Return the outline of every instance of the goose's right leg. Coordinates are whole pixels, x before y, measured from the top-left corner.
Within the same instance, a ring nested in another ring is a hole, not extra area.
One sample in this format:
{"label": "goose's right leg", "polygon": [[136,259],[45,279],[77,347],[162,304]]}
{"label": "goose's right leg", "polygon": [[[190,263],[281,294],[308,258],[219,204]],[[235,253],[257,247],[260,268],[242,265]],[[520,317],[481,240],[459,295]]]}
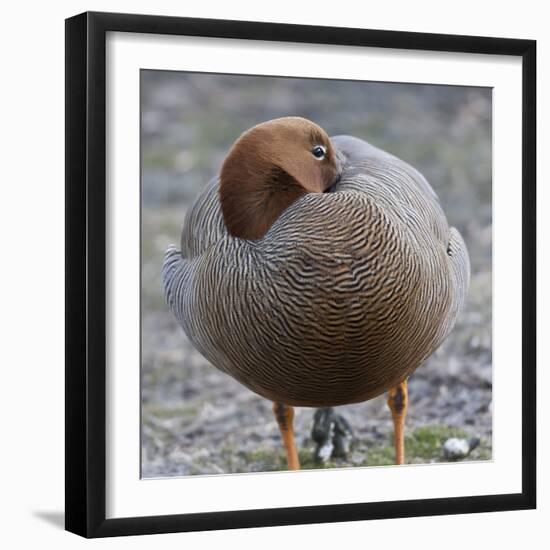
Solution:
{"label": "goose's right leg", "polygon": [[276,401],[273,405],[273,409],[281,434],[286,453],[288,468],[290,470],[299,470],[300,466],[295,441],[294,431],[293,427],[294,411],[293,407],[284,404]]}

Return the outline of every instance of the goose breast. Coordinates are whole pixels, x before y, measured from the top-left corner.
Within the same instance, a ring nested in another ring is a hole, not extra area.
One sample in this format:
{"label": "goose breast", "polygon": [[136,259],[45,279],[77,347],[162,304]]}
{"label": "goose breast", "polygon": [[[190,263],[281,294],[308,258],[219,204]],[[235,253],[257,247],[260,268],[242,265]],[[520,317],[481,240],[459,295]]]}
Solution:
{"label": "goose breast", "polygon": [[232,237],[226,232],[220,210],[217,178],[209,184],[188,213],[182,233],[181,250],[172,247],[167,250],[162,275],[167,302],[195,347],[215,366],[265,398],[297,406],[334,406],[366,400],[382,393],[412,373],[431,354],[451,330],[464,299],[469,279],[469,260],[464,242],[456,229],[449,227],[434,191],[422,175],[406,163],[357,138],[339,136],[330,139],[345,159],[345,170],[333,193],[308,193],[285,210],[262,239],[251,241]]}

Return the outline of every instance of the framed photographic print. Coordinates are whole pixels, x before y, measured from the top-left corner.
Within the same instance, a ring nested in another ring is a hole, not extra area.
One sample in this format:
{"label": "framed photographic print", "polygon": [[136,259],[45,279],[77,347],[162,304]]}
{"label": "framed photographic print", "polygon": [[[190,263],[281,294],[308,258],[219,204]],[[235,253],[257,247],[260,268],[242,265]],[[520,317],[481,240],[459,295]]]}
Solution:
{"label": "framed photographic print", "polygon": [[66,20],[66,529],[83,536],[96,537],[535,508],[535,41],[526,40],[87,12]]}

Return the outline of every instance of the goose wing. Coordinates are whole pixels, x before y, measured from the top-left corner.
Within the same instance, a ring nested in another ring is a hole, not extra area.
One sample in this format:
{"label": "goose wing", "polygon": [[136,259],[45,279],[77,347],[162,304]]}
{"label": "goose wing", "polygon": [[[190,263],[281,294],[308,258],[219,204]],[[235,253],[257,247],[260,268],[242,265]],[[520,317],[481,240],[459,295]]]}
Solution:
{"label": "goose wing", "polygon": [[444,246],[446,250],[446,265],[441,265],[442,269],[449,268],[451,297],[449,310],[446,317],[441,324],[441,330],[432,347],[433,352],[451,331],[461,308],[465,300],[470,278],[470,264],[468,252],[462,236],[456,228],[450,227],[436,194],[424,176],[416,169],[404,161],[358,138],[343,135],[330,138],[345,158],[346,174],[343,180],[343,188],[356,186],[371,196],[380,204],[385,204],[394,212],[399,213],[405,223],[428,232],[435,242]]}

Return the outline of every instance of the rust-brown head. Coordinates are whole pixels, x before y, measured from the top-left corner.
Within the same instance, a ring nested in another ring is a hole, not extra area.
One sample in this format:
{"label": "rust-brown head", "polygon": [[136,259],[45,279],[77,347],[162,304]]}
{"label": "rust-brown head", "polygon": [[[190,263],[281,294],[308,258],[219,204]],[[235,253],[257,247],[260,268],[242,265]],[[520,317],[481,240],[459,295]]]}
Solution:
{"label": "rust-brown head", "polygon": [[260,124],[243,133],[233,145],[222,166],[220,177],[220,201],[223,218],[228,231],[232,236],[253,240],[261,238],[285,209],[306,193],[323,193],[339,179],[341,169],[337,154],[326,132],[311,121],[298,117],[284,117]]}

